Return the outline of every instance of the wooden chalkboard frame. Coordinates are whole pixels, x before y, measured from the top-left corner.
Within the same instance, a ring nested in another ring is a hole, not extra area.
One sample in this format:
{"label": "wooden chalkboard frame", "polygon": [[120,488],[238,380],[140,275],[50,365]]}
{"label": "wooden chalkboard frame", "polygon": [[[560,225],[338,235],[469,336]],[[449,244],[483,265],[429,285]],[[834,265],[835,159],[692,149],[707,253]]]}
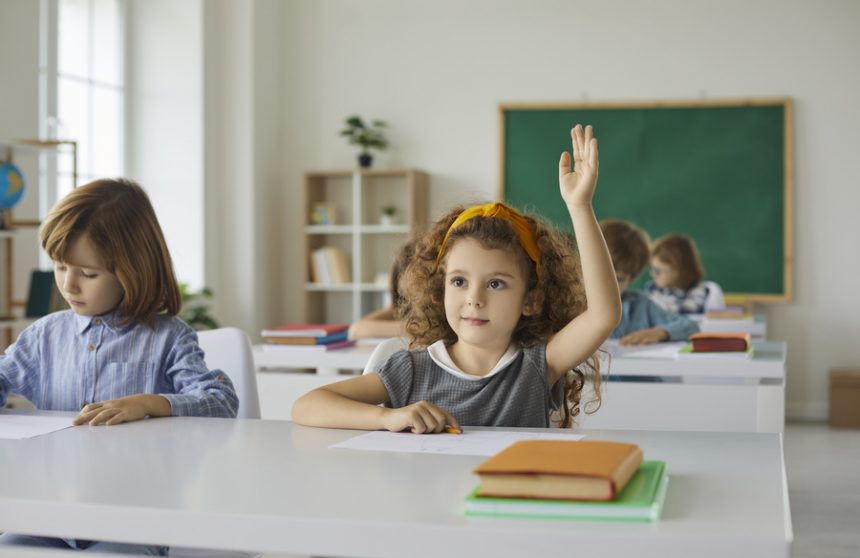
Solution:
{"label": "wooden chalkboard frame", "polygon": [[511,111],[551,111],[592,110],[689,108],[750,107],[782,106],[783,116],[782,158],[783,162],[782,261],[782,291],[769,293],[753,292],[726,292],[726,301],[730,304],[744,304],[748,306],[754,303],[787,303],[792,301],[793,295],[792,269],[793,263],[793,164],[792,153],[793,121],[792,100],[786,97],[698,100],[591,102],[520,102],[500,103],[498,112],[499,126],[499,171],[498,200],[505,200],[506,160],[506,114]]}

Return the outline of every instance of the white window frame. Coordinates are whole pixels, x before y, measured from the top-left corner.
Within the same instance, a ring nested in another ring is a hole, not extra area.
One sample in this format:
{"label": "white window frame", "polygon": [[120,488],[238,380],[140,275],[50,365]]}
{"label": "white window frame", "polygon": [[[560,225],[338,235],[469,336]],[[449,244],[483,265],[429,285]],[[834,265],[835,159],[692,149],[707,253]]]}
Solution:
{"label": "white window frame", "polygon": [[[93,126],[93,92],[98,88],[105,88],[120,92],[121,112],[119,136],[117,140],[122,144],[120,152],[122,159],[119,165],[120,175],[125,174],[125,167],[128,156],[127,110],[128,80],[126,50],[128,29],[126,0],[116,0],[120,21],[119,30],[120,65],[121,84],[117,85],[96,81],[90,76],[83,78],[79,76],[62,75],[59,70],[59,0],[40,0],[40,13],[39,122],[40,138],[58,140],[73,139],[58,136],[59,78],[72,79],[87,86],[87,101],[90,106],[88,128],[91,134]],[[43,217],[58,200],[61,194],[57,156],[52,155],[40,157],[39,200],[39,215]],[[92,175],[93,161],[83,161],[79,158],[77,162],[77,186],[99,177]],[[94,37],[90,33],[87,37],[91,68]],[[92,0],[90,0],[90,23],[93,19]],[[96,149],[89,149],[89,156],[93,157]]]}

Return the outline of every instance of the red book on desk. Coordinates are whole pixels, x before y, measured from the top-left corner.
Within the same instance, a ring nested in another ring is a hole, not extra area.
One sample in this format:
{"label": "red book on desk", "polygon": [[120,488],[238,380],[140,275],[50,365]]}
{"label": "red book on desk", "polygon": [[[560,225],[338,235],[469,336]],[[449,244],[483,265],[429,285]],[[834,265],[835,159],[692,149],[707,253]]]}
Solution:
{"label": "red book on desk", "polygon": [[737,332],[727,332],[723,333],[713,332],[709,333],[699,332],[690,336],[690,340],[692,344],[692,352],[744,352],[748,350],[751,344],[751,338],[749,333]]}

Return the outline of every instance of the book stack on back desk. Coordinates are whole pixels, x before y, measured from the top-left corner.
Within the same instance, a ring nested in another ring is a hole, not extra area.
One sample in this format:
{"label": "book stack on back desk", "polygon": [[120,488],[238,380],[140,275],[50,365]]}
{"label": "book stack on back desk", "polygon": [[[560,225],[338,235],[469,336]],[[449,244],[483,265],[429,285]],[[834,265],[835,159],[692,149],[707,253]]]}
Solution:
{"label": "book stack on back desk", "polygon": [[635,444],[600,441],[527,440],[515,443],[485,461],[474,470],[480,477],[480,485],[466,497],[465,514],[560,519],[654,521],[659,518],[668,483],[664,461],[643,461],[643,451]]}
{"label": "book stack on back desk", "polygon": [[296,324],[277,327],[261,331],[265,342],[264,349],[269,350],[275,350],[286,347],[322,351],[354,346],[356,342],[347,339],[348,324]]}
{"label": "book stack on back desk", "polygon": [[679,349],[679,358],[689,358],[716,357],[720,358],[735,357],[746,359],[751,359],[753,355],[753,347],[750,334],[743,332],[731,332],[715,333],[697,332],[690,336],[690,342]]}
{"label": "book stack on back desk", "polygon": [[714,311],[703,314],[686,316],[698,323],[701,331],[706,333],[727,332],[745,332],[750,334],[753,339],[765,340],[767,332],[767,324],[764,314],[753,314],[742,311]]}

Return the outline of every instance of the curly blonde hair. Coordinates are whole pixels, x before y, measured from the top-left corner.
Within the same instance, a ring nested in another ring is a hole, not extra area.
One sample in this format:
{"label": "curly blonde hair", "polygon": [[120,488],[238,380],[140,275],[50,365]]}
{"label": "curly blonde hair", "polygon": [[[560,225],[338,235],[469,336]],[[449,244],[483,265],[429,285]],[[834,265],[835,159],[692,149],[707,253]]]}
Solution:
{"label": "curly blonde hair", "polygon": [[[533,231],[540,253],[541,275],[537,276],[534,263],[530,260],[510,222],[503,218],[477,216],[465,222],[450,232],[446,246],[446,254],[460,239],[475,238],[485,249],[501,249],[513,254],[517,259],[526,279],[527,297],[534,310],[529,316],[522,315],[512,334],[512,340],[525,348],[546,341],[586,309],[586,300],[579,260],[572,237],[533,217],[524,215]],[[466,207],[458,206],[453,208],[431,226],[427,232],[415,242],[414,253],[399,281],[399,289],[404,303],[398,307],[399,318],[403,321],[412,348],[426,347],[441,339],[447,346],[457,341],[457,335],[447,322],[444,305],[445,287],[445,258],[437,265],[440,246],[452,223]],[[580,411],[580,402],[588,371],[596,397],[584,406],[589,415],[600,407],[600,383],[599,364],[595,355],[579,366],[566,374],[564,392],[566,401],[555,420],[563,427],[570,427]]]}

